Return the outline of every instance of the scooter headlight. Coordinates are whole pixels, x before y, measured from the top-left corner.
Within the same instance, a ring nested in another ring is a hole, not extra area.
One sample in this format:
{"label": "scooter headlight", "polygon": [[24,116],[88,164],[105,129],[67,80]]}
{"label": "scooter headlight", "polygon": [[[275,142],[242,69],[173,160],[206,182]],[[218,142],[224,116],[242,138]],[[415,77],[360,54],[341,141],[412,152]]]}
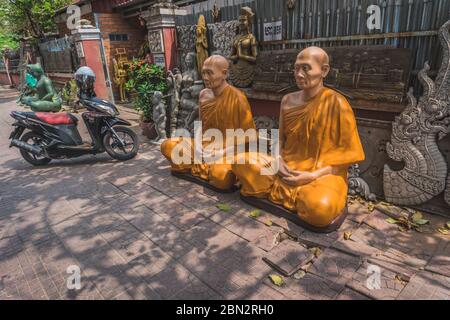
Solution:
{"label": "scooter headlight", "polygon": [[108,106],[102,105],[100,105],[101,107],[104,111],[105,112],[112,116],[113,116],[113,117],[118,115],[118,113],[115,109]]}

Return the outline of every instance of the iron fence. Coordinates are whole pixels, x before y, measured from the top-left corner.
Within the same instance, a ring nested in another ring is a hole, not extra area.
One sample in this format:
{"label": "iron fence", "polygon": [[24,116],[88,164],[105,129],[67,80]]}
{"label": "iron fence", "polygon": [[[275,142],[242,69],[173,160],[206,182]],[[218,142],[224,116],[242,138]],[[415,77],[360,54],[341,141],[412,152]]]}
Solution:
{"label": "iron fence", "polygon": [[73,43],[69,37],[65,37],[45,42],[39,44],[39,50],[43,60],[43,65],[45,72],[50,73],[54,72],[67,73],[71,73],[75,71],[78,64],[77,57]]}

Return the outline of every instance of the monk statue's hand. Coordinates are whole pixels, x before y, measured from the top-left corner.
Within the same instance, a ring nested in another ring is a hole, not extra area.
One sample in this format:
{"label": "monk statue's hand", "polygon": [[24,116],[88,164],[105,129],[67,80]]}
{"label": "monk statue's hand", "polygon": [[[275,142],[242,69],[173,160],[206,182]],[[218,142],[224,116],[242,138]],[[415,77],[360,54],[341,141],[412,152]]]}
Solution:
{"label": "monk statue's hand", "polygon": [[288,171],[284,165],[280,165],[279,172],[278,170],[278,175],[282,178],[286,177],[290,177],[292,176],[290,172]]}
{"label": "monk statue's hand", "polygon": [[296,171],[296,173],[297,174],[286,177],[282,177],[282,181],[287,184],[291,186],[300,186],[308,184],[315,180],[316,180],[316,175],[313,173],[305,171]]}
{"label": "monk statue's hand", "polygon": [[279,157],[279,169],[278,174],[281,178],[286,177],[288,177],[292,176],[292,171],[287,165],[281,157]]}

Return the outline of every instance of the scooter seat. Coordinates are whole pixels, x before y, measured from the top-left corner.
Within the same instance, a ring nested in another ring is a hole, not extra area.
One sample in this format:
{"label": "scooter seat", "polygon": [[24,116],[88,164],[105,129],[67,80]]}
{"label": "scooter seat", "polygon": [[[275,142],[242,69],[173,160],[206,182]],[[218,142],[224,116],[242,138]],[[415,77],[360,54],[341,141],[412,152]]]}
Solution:
{"label": "scooter seat", "polygon": [[48,124],[55,125],[66,125],[75,124],[79,121],[76,117],[69,113],[54,113],[40,112],[36,112],[35,114],[38,119]]}

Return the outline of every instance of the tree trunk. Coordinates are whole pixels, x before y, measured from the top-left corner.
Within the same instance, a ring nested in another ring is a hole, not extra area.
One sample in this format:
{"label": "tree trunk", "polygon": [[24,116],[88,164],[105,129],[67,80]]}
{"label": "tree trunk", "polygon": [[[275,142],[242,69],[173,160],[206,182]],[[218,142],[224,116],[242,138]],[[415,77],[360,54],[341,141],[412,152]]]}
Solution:
{"label": "tree trunk", "polygon": [[6,58],[6,56],[3,56],[3,60],[5,67],[8,79],[10,83],[10,87],[13,87],[14,86],[11,75],[10,76],[9,67],[9,59]]}

